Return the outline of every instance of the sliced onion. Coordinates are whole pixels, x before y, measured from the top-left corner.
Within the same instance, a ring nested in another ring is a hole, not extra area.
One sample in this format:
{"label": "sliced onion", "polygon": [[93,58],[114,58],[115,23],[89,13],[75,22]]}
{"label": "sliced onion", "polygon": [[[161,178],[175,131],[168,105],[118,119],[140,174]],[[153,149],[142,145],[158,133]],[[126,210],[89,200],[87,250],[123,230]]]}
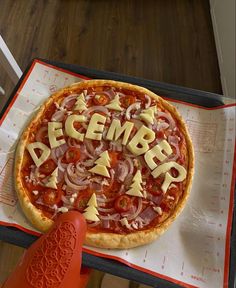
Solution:
{"label": "sliced onion", "polygon": [[74,184],[68,177],[67,173],[65,173],[65,181],[67,185],[73,189],[78,190],[83,190],[87,188],[87,186],[83,185],[85,186],[82,186],[78,184]]}
{"label": "sliced onion", "polygon": [[122,214],[122,216],[127,218],[127,220],[132,220],[136,218],[141,212],[143,208],[142,202],[142,198],[139,197],[138,202],[138,206],[135,212],[131,214],[128,214],[129,210],[126,214]]}
{"label": "sliced onion", "polygon": [[103,220],[108,220],[119,221],[120,217],[120,214],[118,213],[113,214],[104,216],[106,215],[99,215],[99,218]]}
{"label": "sliced onion", "polygon": [[150,107],[151,103],[151,98],[147,95],[145,93],[144,97],[145,95],[145,99],[148,101],[145,103],[145,107],[146,109]]}
{"label": "sliced onion", "polygon": [[85,139],[84,142],[86,148],[88,152],[92,155],[94,155],[95,150],[93,145],[92,140],[88,139]]}
{"label": "sliced onion", "polygon": [[57,165],[58,163],[58,169],[62,172],[64,172],[68,164],[64,163],[61,162],[63,157],[62,155],[61,157],[59,157],[58,161]]}
{"label": "sliced onion", "polygon": [[59,122],[63,120],[65,115],[64,111],[59,111],[61,110],[57,111],[52,115],[51,120],[52,121],[59,121]]}
{"label": "sliced onion", "polygon": [[100,155],[105,149],[103,148],[105,148],[105,144],[107,144],[103,141],[101,141],[99,146],[95,148],[95,153],[96,155]]}
{"label": "sliced onion", "polygon": [[175,126],[175,122],[171,115],[165,112],[159,111],[157,111],[157,115],[158,119],[160,117],[166,118],[169,123],[171,131]]}
{"label": "sliced onion", "polygon": [[95,112],[97,111],[105,113],[106,115],[110,115],[110,113],[108,109],[109,108],[107,108],[103,106],[93,106],[89,108],[82,113],[84,116],[88,116],[91,112]]}
{"label": "sliced onion", "polygon": [[157,122],[156,129],[157,131],[166,130],[168,127],[169,129],[169,126],[171,125],[166,122],[159,122],[158,124]]}
{"label": "sliced onion", "polygon": [[147,193],[147,199],[151,201],[157,205],[159,205],[160,204],[163,197],[162,195],[158,196],[155,196],[149,193]]}
{"label": "sliced onion", "polygon": [[115,209],[113,208],[106,208],[98,207],[98,209],[97,207],[98,211],[106,213],[114,213],[115,211]]}
{"label": "sliced onion", "polygon": [[42,142],[42,137],[45,131],[46,133],[48,131],[48,127],[46,126],[44,126],[42,127],[37,131],[35,139],[37,142]]}
{"label": "sliced onion", "polygon": [[99,225],[101,222],[102,221],[97,221],[93,222],[89,222],[91,223],[87,222],[87,226],[91,227],[95,227]]}
{"label": "sliced onion", "polygon": [[84,145],[81,145],[80,149],[81,153],[81,157],[80,158],[81,161],[86,160],[84,159],[89,158],[93,159],[94,157],[94,155],[90,153],[89,152],[87,149],[88,148]]}
{"label": "sliced onion", "polygon": [[170,135],[168,137],[168,142],[172,145],[177,145],[179,143],[179,139],[178,136],[174,136]]}
{"label": "sliced onion", "polygon": [[73,147],[71,146],[75,147],[80,148],[81,145],[78,143],[76,139],[69,137],[67,142],[69,147]]}
{"label": "sliced onion", "polygon": [[131,116],[131,112],[132,110],[136,110],[140,109],[141,105],[141,104],[140,102],[136,102],[136,103],[131,104],[127,109],[125,114],[127,119],[130,120]]}
{"label": "sliced onion", "polygon": [[62,195],[61,198],[63,203],[69,205],[71,205],[70,201],[66,196]]}
{"label": "sliced onion", "polygon": [[140,127],[144,125],[142,121],[137,119],[133,119],[133,118],[129,121],[134,123],[134,127],[138,130]]}
{"label": "sliced onion", "polygon": [[67,143],[63,144],[61,146],[51,149],[51,156],[54,161],[57,162],[60,157],[63,156],[66,151],[67,151],[68,147]]}
{"label": "sliced onion", "polygon": [[71,108],[73,105],[72,106],[70,102],[74,101],[72,100],[76,100],[76,99],[79,94],[72,94],[68,96],[62,101],[61,106],[61,108]]}
{"label": "sliced onion", "polygon": [[119,181],[124,182],[125,179],[128,174],[129,170],[128,163],[125,161],[118,161],[117,167],[117,171],[116,176]]}
{"label": "sliced onion", "polygon": [[108,203],[113,201],[117,198],[116,197],[110,198],[106,198],[99,196],[101,197],[97,196],[97,201],[103,203]]}
{"label": "sliced onion", "polygon": [[78,189],[74,189],[70,187],[67,185],[66,188],[65,192],[66,190],[66,195],[70,196],[76,193],[77,195],[78,193]]}
{"label": "sliced onion", "polygon": [[83,176],[83,178],[77,176],[74,164],[73,163],[69,163],[67,167],[67,173],[69,177],[70,181],[77,185],[86,186],[84,185],[89,185],[90,181],[91,180],[85,179],[83,179],[87,176]]}
{"label": "sliced onion", "polygon": [[125,163],[126,161],[129,167],[129,174],[133,174],[134,168],[133,160],[131,158],[127,157],[125,161]]}
{"label": "sliced onion", "polygon": [[111,89],[108,90],[100,92],[95,92],[95,95],[99,95],[103,94],[107,96],[111,99],[113,99],[115,96],[115,92]]}
{"label": "sliced onion", "polygon": [[94,160],[90,159],[89,160],[85,160],[87,161],[81,163],[82,165],[86,167],[90,167],[94,165]]}
{"label": "sliced onion", "polygon": [[89,187],[90,185],[90,189],[97,192],[101,192],[102,190],[102,185],[103,184],[99,183],[90,182]]}

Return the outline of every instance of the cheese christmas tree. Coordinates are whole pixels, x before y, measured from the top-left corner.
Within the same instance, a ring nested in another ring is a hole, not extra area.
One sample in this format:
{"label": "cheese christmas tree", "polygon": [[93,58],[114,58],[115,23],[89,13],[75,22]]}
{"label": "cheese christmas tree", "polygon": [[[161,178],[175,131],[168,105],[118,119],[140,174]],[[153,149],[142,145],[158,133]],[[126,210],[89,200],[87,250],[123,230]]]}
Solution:
{"label": "cheese christmas tree", "polygon": [[112,99],[110,103],[106,105],[106,107],[112,110],[120,111],[124,110],[123,109],[120,104],[119,95],[116,95],[113,100]]}
{"label": "cheese christmas tree", "polygon": [[58,172],[58,168],[56,168],[52,173],[50,176],[48,181],[45,185],[45,186],[50,188],[57,189],[57,182]]}
{"label": "cheese christmas tree", "polygon": [[107,167],[110,167],[110,159],[108,151],[104,151],[104,152],[100,154],[100,156],[95,162],[96,165],[91,169],[89,171],[96,174],[101,175],[105,177],[110,177],[110,175],[107,169]]}
{"label": "cheese christmas tree", "polygon": [[93,221],[100,221],[100,219],[96,216],[99,215],[97,208],[97,202],[95,193],[93,193],[90,199],[87,204],[87,209],[86,207],[84,214],[83,212],[83,216],[84,216],[86,220]]}
{"label": "cheese christmas tree", "polygon": [[81,112],[87,109],[86,103],[85,100],[84,95],[82,92],[76,99],[76,104],[75,102],[74,110],[79,110],[77,111]]}
{"label": "cheese christmas tree", "polygon": [[143,192],[142,194],[143,189],[141,185],[142,181],[142,178],[140,170],[137,170],[136,174],[135,175],[132,180],[132,184],[130,185],[130,189],[125,193],[131,196],[142,197],[144,197]]}
{"label": "cheese christmas tree", "polygon": [[151,106],[153,107],[150,107],[146,109],[144,109],[140,115],[140,118],[147,124],[154,124],[155,113],[157,112],[156,106]]}

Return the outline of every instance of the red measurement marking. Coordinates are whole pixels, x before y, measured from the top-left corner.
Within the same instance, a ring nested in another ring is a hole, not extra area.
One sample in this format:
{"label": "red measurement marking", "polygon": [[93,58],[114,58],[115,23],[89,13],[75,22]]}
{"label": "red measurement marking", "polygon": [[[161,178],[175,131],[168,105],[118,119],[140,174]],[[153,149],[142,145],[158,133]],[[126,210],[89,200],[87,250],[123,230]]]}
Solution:
{"label": "red measurement marking", "polygon": [[191,275],[191,278],[197,281],[205,283],[205,280],[201,277],[195,275]]}

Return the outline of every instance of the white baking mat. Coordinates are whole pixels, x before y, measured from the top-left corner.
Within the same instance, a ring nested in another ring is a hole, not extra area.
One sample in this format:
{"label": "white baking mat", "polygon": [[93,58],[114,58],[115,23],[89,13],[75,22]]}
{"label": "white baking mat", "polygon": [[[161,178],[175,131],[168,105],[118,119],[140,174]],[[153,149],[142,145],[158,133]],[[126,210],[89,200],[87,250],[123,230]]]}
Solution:
{"label": "white baking mat", "polygon": [[[176,106],[186,121],[194,143],[196,160],[194,180],[190,198],[184,211],[163,236],[151,244],[133,249],[120,251],[99,249],[85,247],[85,251],[92,251],[98,255],[115,258],[141,270],[187,287],[196,287],[215,288],[228,286],[229,251],[229,246],[233,204],[233,191],[232,180],[235,138],[235,104],[216,109],[204,109],[176,102],[171,103]],[[16,142],[22,129],[39,105],[43,101],[54,91],[62,87],[81,80],[80,77],[36,60],[20,88],[15,98],[15,102],[5,114],[0,129],[0,222],[4,225],[14,225],[26,231],[36,231],[25,218],[19,206],[13,187],[13,165]]]}

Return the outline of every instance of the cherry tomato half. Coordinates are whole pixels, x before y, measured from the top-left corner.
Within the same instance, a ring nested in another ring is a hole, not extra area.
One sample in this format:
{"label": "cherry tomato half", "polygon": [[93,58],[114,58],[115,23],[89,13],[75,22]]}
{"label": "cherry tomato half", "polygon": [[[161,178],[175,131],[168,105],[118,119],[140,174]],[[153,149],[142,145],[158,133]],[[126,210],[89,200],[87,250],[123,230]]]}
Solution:
{"label": "cherry tomato half", "polygon": [[43,163],[39,168],[39,172],[45,175],[49,175],[50,174],[55,170],[57,166],[55,162],[51,159],[49,159]]}
{"label": "cherry tomato half", "polygon": [[80,150],[78,148],[74,147],[70,147],[66,152],[65,157],[66,162],[69,163],[73,163],[77,162],[80,158]]}
{"label": "cherry tomato half", "polygon": [[103,106],[107,104],[109,101],[109,97],[107,95],[103,94],[96,94],[93,99],[94,103],[94,104],[99,105],[103,105]]}
{"label": "cherry tomato half", "polygon": [[128,96],[123,96],[125,97],[121,98],[121,103],[123,107],[127,108],[131,105],[136,102],[136,97],[131,95],[126,95]]}
{"label": "cherry tomato half", "polygon": [[88,192],[83,193],[81,192],[80,192],[76,199],[74,203],[74,207],[80,212],[83,212],[84,210],[87,206],[87,204],[91,196],[92,195]]}
{"label": "cherry tomato half", "polygon": [[131,198],[129,196],[125,195],[122,195],[118,197],[115,201],[114,207],[117,212],[124,212],[128,211],[131,207]]}
{"label": "cherry tomato half", "polygon": [[118,161],[118,157],[119,153],[112,151],[110,151],[109,154],[110,159],[111,161],[110,160],[111,167],[117,166],[116,165]]}
{"label": "cherry tomato half", "polygon": [[158,179],[156,179],[152,181],[148,181],[146,187],[148,192],[152,194],[153,195],[158,196],[162,194],[161,185],[161,181]]}
{"label": "cherry tomato half", "polygon": [[61,201],[62,191],[61,189],[54,189],[49,188],[45,189],[43,193],[43,198],[42,196],[44,204],[52,206],[52,205],[57,204]]}

